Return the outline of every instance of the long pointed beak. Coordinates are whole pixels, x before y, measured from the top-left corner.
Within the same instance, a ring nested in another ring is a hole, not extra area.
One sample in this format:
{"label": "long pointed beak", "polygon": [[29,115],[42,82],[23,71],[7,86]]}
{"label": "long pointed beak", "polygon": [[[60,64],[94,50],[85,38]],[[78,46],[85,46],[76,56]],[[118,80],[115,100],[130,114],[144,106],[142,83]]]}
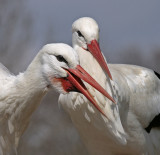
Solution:
{"label": "long pointed beak", "polygon": [[103,56],[98,43],[96,40],[92,40],[90,44],[88,44],[88,49],[98,62],[102,68],[108,75],[111,80],[112,80],[112,76],[110,72],[106,62]]}
{"label": "long pointed beak", "polygon": [[93,97],[89,92],[81,80],[81,79],[83,80],[92,86],[97,90],[100,92],[110,100],[115,103],[116,103],[112,97],[107,93],[105,89],[98,84],[80,65],[76,65],[78,66],[74,69],[64,69],[68,72],[68,76],[67,78],[78,91],[85,95],[88,100],[105,116],[106,116],[103,111],[99,106]]}
{"label": "long pointed beak", "polygon": [[95,81],[80,65],[77,65],[76,69],[69,69],[70,72],[86,82],[96,89],[100,92],[110,100],[115,103],[116,103],[112,97],[107,93],[109,92],[105,92],[107,91]]}

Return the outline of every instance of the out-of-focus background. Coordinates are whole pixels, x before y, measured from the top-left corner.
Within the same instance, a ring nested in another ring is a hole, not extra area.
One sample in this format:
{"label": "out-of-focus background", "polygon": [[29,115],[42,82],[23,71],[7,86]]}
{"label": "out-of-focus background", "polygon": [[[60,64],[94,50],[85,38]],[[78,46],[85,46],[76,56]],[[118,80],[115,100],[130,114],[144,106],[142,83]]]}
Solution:
{"label": "out-of-focus background", "polygon": [[[99,1],[93,0],[82,0],[78,1],[72,0],[11,0],[0,0],[0,62],[4,64],[9,70],[16,74],[25,70],[42,46],[48,43],[63,42],[71,45],[71,26],[74,20],[78,19],[80,17],[88,16],[93,18],[98,22],[100,29],[100,46],[109,63],[126,63],[144,66],[160,72],[160,0],[136,0],[132,1],[124,0],[103,0]],[[58,94],[51,92],[44,99],[40,106],[33,115],[29,128],[28,128],[20,141],[18,151],[18,155],[87,155],[87,151],[82,143],[76,130],[73,126],[69,117],[57,104]]]}

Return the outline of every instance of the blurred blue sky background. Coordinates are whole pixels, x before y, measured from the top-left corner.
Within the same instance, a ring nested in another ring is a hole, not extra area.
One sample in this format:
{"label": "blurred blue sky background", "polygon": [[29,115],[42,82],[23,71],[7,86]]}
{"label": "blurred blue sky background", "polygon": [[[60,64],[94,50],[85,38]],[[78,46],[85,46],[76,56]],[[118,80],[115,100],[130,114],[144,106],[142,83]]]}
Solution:
{"label": "blurred blue sky background", "polygon": [[[28,39],[26,43],[30,42],[21,52],[21,67],[16,65],[13,70],[17,74],[19,70],[23,70],[28,65],[35,55],[44,44],[54,42],[62,42],[67,43],[71,45],[71,26],[73,22],[77,19],[81,17],[88,16],[94,18],[98,22],[100,29],[100,45],[103,52],[109,62],[114,63],[130,63],[134,64],[142,65],[143,63],[127,61],[122,61],[122,55],[124,60],[127,59],[125,54],[129,54],[131,48],[133,55],[133,59],[138,56],[143,57],[143,61],[149,61],[152,56],[154,51],[160,48],[160,0],[136,0],[132,1],[126,0],[79,0],[26,0],[28,1],[20,0],[14,0],[11,4],[9,0],[5,0],[9,2],[6,6],[2,8],[2,14],[2,18],[9,18],[4,14],[10,14],[10,10],[14,8],[19,10],[19,14],[15,18],[19,19],[19,24],[15,27],[18,27],[13,38],[17,38],[17,41],[24,37],[28,35]],[[11,55],[10,53],[14,53],[17,49],[9,49],[8,51],[9,55],[6,54],[5,57],[1,61],[7,65],[6,61],[8,60]],[[146,67],[153,68],[158,68],[154,67],[153,63],[149,63],[152,65],[147,64]],[[29,19],[23,23],[24,16]],[[26,23],[30,26],[30,30],[26,29],[27,28]],[[4,24],[0,30],[3,31]],[[2,40],[5,38],[1,35]],[[128,51],[124,53],[121,51],[127,51]],[[134,56],[136,52],[138,55]],[[25,42],[20,45],[25,44]]]}
{"label": "blurred blue sky background", "polygon": [[28,0],[27,3],[28,3],[26,7],[31,11],[35,21],[36,29],[36,33],[39,37],[39,41],[43,37],[40,32],[45,31],[47,25],[51,25],[54,33],[53,37],[55,42],[62,42],[71,43],[71,25],[73,21],[80,17],[87,16],[94,18],[98,22],[100,29],[100,38],[101,46],[105,53],[107,48],[110,51],[114,51],[125,47],[131,45],[136,45],[144,49],[144,51],[149,52],[152,48],[156,46],[160,46],[160,0],[136,0],[132,1],[128,0],[78,0],[80,1],[72,0]]}

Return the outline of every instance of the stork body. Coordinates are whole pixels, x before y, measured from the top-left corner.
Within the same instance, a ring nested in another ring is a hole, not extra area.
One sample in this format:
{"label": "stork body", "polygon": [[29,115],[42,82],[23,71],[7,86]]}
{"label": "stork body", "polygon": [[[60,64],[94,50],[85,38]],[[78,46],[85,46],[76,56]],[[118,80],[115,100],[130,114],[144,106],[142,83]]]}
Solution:
{"label": "stork body", "polygon": [[[115,105],[110,101],[103,97],[88,85],[87,87],[100,106],[106,114],[107,118],[104,118],[83,96],[74,93],[60,96],[60,102],[64,108],[69,114],[83,141],[88,150],[89,154],[94,155],[119,155],[123,154],[128,155],[160,155],[160,127],[159,129],[160,123],[155,123],[153,128],[150,126],[155,117],[160,120],[158,117],[160,113],[160,79],[158,78],[158,74],[151,70],[142,67],[130,65],[110,64],[109,68],[111,75],[106,75],[104,69],[102,65],[99,61],[90,50],[88,45],[94,40],[98,40],[98,31],[96,22],[90,18],[82,18],[73,23],[72,27],[73,39],[73,46],[80,58],[80,65],[84,68],[110,93],[117,103],[117,105]],[[81,32],[81,35],[76,35],[77,30]],[[91,32],[93,28],[93,34]]]}
{"label": "stork body", "polygon": [[[15,152],[18,145],[19,140],[21,136],[27,127],[32,113],[33,113],[40,103],[41,100],[46,93],[47,89],[44,80],[41,84],[39,81],[39,77],[36,76],[36,72],[32,72],[22,73],[17,76],[16,76],[9,74],[7,76],[0,80],[0,91],[1,89],[0,98],[0,154],[5,155],[11,155]],[[2,75],[2,72],[0,72],[0,75]]]}
{"label": "stork body", "polygon": [[[84,84],[82,82],[80,78],[84,79],[86,82],[85,78],[89,80],[89,84],[91,82],[96,83],[79,65],[79,61],[77,53],[69,46],[64,44],[48,44],[42,48],[35,58],[24,73],[20,73],[19,75],[15,76],[8,71],[4,66],[0,64],[0,91],[1,89],[0,98],[0,155],[13,155],[16,151],[18,144],[20,138],[23,133],[27,127],[31,116],[40,103],[41,100],[46,93],[52,88],[60,93],[66,94],[72,91],[77,91],[83,93],[92,103],[96,105],[96,101],[90,95]],[[95,88],[99,89],[103,88],[97,85]],[[101,92],[103,93],[103,89]]]}

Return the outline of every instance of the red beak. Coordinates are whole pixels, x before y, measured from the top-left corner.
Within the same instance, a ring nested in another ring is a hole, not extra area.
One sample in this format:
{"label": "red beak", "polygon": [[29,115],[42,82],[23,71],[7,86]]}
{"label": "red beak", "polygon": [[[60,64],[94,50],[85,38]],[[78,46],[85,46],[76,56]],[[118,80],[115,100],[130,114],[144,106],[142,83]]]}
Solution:
{"label": "red beak", "polygon": [[[71,85],[72,83],[72,87],[70,84],[68,91],[76,91],[80,92],[85,95],[88,100],[104,115],[106,116],[103,111],[99,106],[93,97],[89,92],[81,80],[81,79],[83,80],[92,86],[97,90],[100,92],[110,100],[115,103],[114,99],[107,93],[105,89],[98,84],[80,65],[76,65],[78,66],[74,69],[65,69],[68,73],[68,77],[66,78],[70,83]],[[66,83],[65,84],[66,86]]]}
{"label": "red beak", "polygon": [[106,62],[103,56],[98,43],[96,40],[92,40],[90,44],[88,44],[88,49],[98,62],[104,71],[107,73],[111,80],[112,80],[112,77]]}

